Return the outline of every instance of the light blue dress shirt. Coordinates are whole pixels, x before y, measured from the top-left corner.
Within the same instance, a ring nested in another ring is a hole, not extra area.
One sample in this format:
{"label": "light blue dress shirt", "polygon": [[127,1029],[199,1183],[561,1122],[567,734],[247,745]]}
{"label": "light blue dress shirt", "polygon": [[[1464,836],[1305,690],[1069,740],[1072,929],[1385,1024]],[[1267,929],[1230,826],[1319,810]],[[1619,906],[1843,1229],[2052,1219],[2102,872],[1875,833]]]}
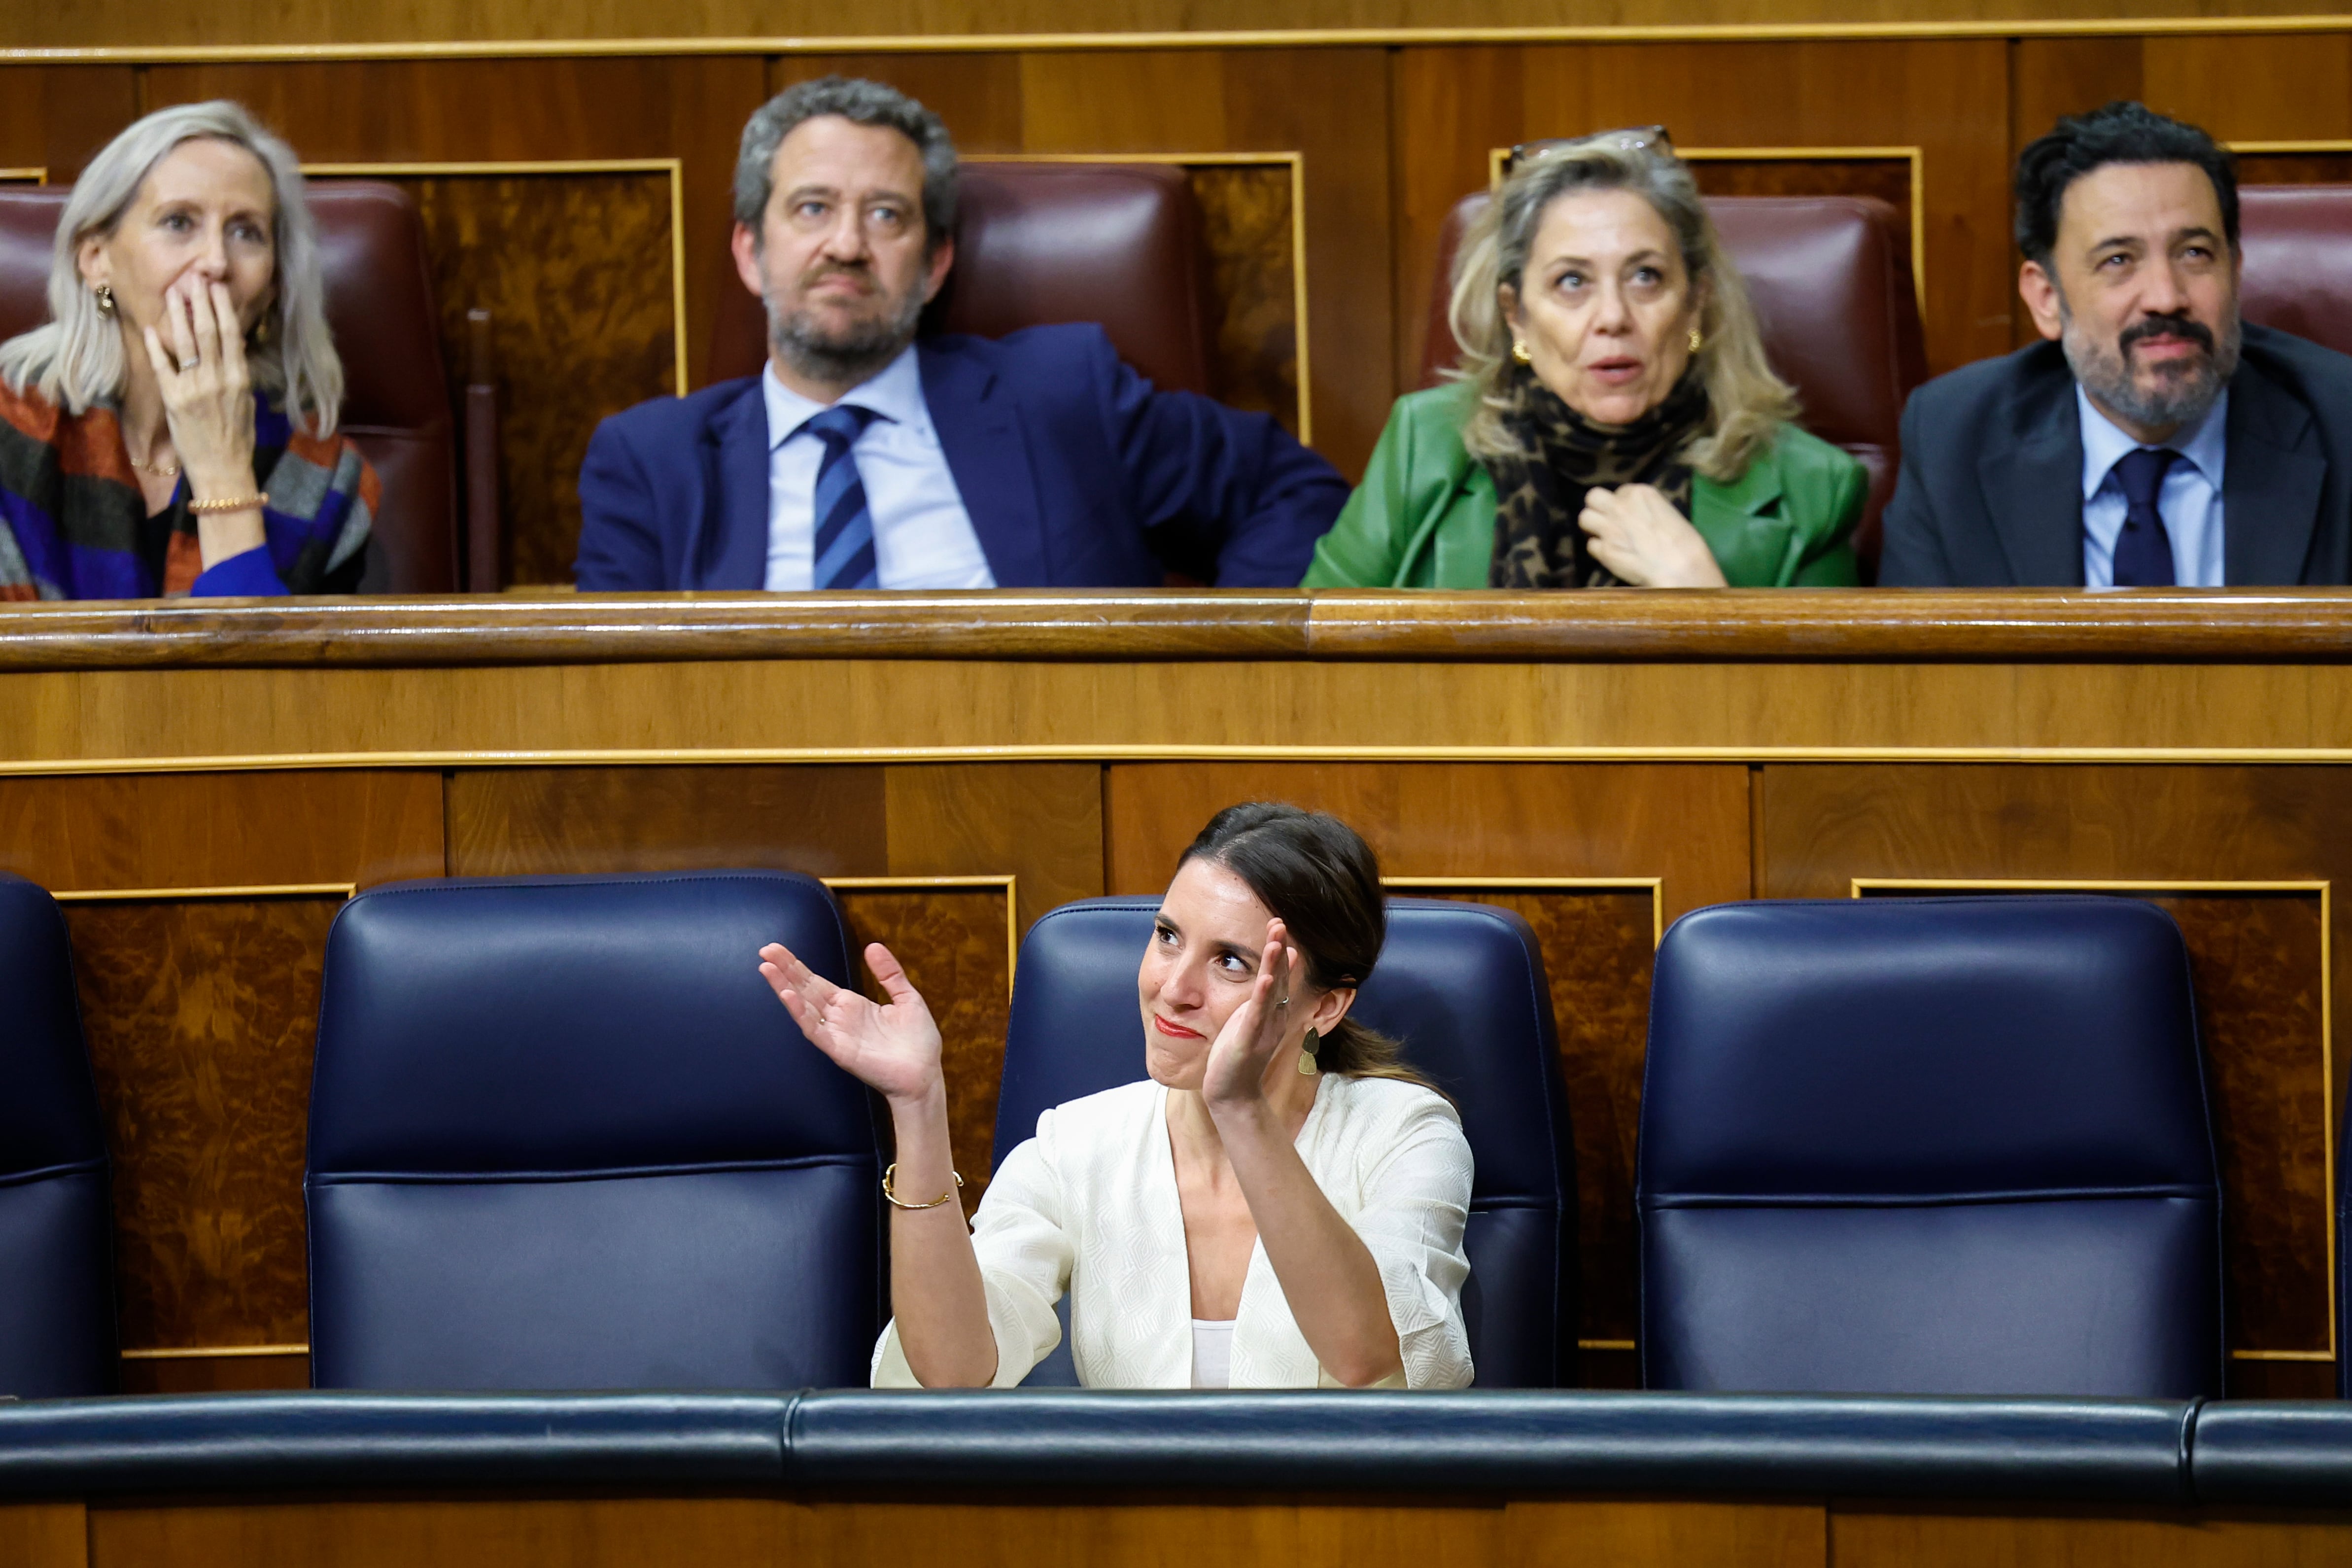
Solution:
{"label": "light blue dress shirt", "polygon": [[[924,400],[917,353],[911,345],[879,374],[845,395],[841,402],[877,413],[852,447],[873,524],[878,584],[884,589],[993,588],[995,581],[952,476]],[[814,490],[824,443],[803,426],[825,406],[784,387],[770,364],[761,376],[769,437],[769,540],[763,586],[772,591],[806,591],[814,586]]]}
{"label": "light blue dress shirt", "polygon": [[[2226,388],[2201,422],[2166,443],[2182,455],[2166,472],[2156,501],[2171,545],[2178,586],[2224,586],[2223,484],[2229,395]],[[2084,581],[2092,588],[2112,588],[2114,550],[2127,517],[2127,501],[2114,466],[2141,443],[2110,421],[2094,405],[2078,382],[2076,389],[2084,458],[2083,484]]]}

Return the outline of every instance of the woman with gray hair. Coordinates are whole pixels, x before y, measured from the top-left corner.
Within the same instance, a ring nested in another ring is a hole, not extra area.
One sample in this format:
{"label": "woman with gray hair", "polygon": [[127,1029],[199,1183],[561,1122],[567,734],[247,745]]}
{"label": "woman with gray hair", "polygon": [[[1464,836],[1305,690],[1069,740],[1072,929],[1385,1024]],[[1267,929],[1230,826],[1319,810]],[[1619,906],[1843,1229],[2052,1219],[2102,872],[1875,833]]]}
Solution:
{"label": "woman with gray hair", "polygon": [[325,322],[319,261],[298,162],[290,149],[231,101],[163,109],[133,123],[89,163],[60,216],[47,289],[50,321],[0,346],[0,599],[247,595],[349,591],[356,586],[378,494],[376,475],[349,440],[335,434],[343,375]]}
{"label": "woman with gray hair", "polygon": [[1542,587],[1851,585],[1859,580],[1849,538],[1863,510],[1867,481],[1857,460],[1796,426],[1794,393],[1769,370],[1746,291],[1663,127],[1530,148],[1474,223],[1456,258],[1450,319],[1464,356],[1454,384],[1400,398],[1360,488],[1316,551],[1305,586]]}

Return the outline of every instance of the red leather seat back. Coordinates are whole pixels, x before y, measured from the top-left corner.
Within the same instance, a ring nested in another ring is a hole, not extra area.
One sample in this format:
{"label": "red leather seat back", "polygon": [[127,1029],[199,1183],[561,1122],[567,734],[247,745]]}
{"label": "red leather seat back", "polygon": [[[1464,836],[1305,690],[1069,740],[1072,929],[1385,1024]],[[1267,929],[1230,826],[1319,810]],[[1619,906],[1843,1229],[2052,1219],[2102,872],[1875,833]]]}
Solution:
{"label": "red leather seat back", "polygon": [[[375,182],[322,180],[308,186],[325,285],[327,315],[347,378],[341,426],[378,470],[383,501],[373,527],[387,593],[448,593],[457,590],[456,442],[421,226],[414,204],[398,187]],[[0,188],[0,340],[31,329],[47,319],[46,289],[55,230],[69,192],[64,187]]]}
{"label": "red leather seat back", "polygon": [[[1806,428],[1859,458],[1870,475],[1870,496],[1854,540],[1866,581],[1874,578],[1881,514],[1899,472],[1899,421],[1907,395],[1926,378],[1924,340],[1912,277],[1903,264],[1898,214],[1875,198],[1843,196],[1735,196],[1706,198],[1707,211],[1747,282],[1770,364],[1798,391]],[[1421,385],[1434,385],[1460,356],[1447,320],[1454,258],[1469,224],[1490,198],[1478,192],[1456,204],[1442,230],[1424,342]]]}
{"label": "red leather seat back", "polygon": [[[1199,208],[1182,170],[1167,164],[967,163],[961,166],[955,262],[945,289],[925,314],[923,331],[999,336],[1036,324],[1099,321],[1124,360],[1160,387],[1209,394],[1210,331]],[[731,287],[721,290],[708,374],[711,382],[758,373],[767,355],[761,304],[747,290]]]}
{"label": "red leather seat back", "polygon": [[2341,353],[2352,353],[2352,185],[2241,186],[2241,239],[2244,258],[2240,312],[2243,320],[2294,334]]}

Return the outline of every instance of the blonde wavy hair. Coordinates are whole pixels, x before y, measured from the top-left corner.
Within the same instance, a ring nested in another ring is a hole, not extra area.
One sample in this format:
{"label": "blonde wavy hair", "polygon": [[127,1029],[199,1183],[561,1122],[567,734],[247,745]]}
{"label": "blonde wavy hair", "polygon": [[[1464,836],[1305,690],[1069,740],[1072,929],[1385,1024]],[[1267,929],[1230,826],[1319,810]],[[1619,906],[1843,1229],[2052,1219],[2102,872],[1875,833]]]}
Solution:
{"label": "blonde wavy hair", "polygon": [[1647,200],[1675,236],[1692,286],[1700,295],[1698,367],[1710,405],[1706,426],[1686,454],[1695,471],[1719,484],[1733,482],[1800,411],[1796,393],[1769,367],[1754,311],[1739,274],[1709,219],[1685,163],[1658,142],[1636,147],[1613,135],[1545,148],[1520,161],[1472,224],[1455,257],[1448,321],[1463,353],[1460,367],[1449,374],[1475,389],[1475,399],[1463,433],[1467,448],[1481,458],[1513,455],[1520,449],[1505,422],[1513,337],[1501,304],[1504,288],[1518,296],[1530,248],[1545,211],[1562,195],[1590,190],[1629,190]]}
{"label": "blonde wavy hair", "polygon": [[253,384],[274,397],[298,425],[321,437],[334,433],[345,379],[325,318],[323,284],[315,235],[298,159],[289,145],[263,128],[243,106],[226,100],[158,110],[131,124],[94,158],[77,182],[59,218],[47,288],[50,321],[0,344],[0,378],[19,395],[28,388],[72,416],[122,395],[127,372],[122,332],[115,319],[102,312],[79,271],[77,255],[85,239],[113,235],[157,163],[182,142],[204,137],[230,142],[255,154],[268,173],[273,191],[274,295],[268,323],[275,329],[258,342],[248,333],[247,351]]}

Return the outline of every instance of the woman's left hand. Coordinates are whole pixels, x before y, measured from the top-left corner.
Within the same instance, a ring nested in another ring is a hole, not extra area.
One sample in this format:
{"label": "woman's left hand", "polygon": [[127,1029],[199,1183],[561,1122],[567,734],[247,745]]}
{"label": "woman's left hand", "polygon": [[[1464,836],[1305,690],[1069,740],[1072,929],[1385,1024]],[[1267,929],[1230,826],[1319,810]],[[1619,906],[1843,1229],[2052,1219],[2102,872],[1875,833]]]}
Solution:
{"label": "woman's left hand", "polygon": [[1229,1016],[1210,1048],[1201,1091],[1212,1112],[1263,1101],[1265,1074],[1288,1031],[1294,978],[1293,952],[1284,923],[1278,919],[1268,921],[1257,977],[1249,995]]}
{"label": "woman's left hand", "polygon": [[202,500],[228,500],[254,494],[255,415],[242,327],[227,287],[190,273],[173,284],[163,295],[164,330],[144,329],[145,346],[162,394],[172,441],[194,498]]}
{"label": "woman's left hand", "polygon": [[1696,529],[1656,488],[1639,483],[1612,489],[1589,489],[1578,523],[1590,537],[1592,557],[1627,584],[1639,586],[1718,587],[1727,585],[1723,573]]}

